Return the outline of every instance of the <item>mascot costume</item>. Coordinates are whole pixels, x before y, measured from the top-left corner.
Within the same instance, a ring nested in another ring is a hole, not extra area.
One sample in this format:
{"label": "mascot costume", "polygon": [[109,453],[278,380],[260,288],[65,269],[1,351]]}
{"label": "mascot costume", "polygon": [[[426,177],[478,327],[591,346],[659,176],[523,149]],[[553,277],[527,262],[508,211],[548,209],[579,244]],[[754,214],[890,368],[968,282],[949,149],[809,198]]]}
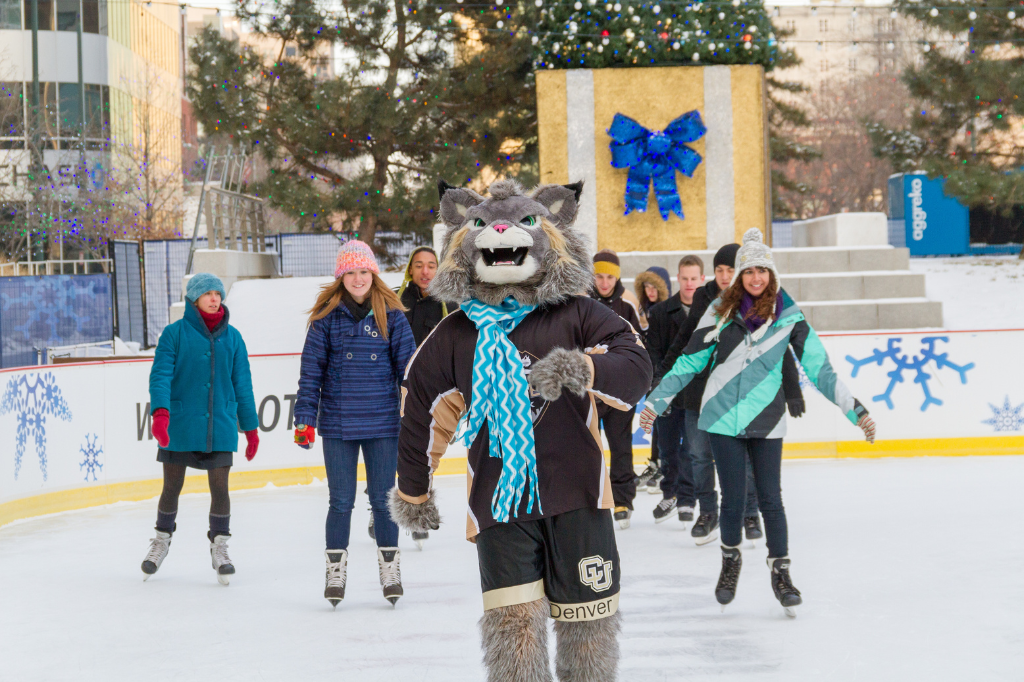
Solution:
{"label": "mascot costume", "polygon": [[616,678],[619,651],[619,562],[610,510],[614,504],[598,428],[597,400],[627,411],[649,390],[653,369],[639,335],[628,323],[585,293],[593,286],[593,268],[585,237],[573,228],[583,184],[542,186],[527,194],[514,179],[492,183],[487,196],[440,182],[440,215],[447,228],[441,263],[428,293],[461,307],[435,327],[408,365],[402,389],[402,425],[399,446],[398,483],[391,496],[391,515],[400,526],[413,531],[435,530],[440,522],[431,477],[464,416],[463,441],[469,448],[467,538],[476,543],[483,593],[482,646],[489,682],[551,682],[546,618],[555,618],[557,679],[563,682],[608,682]]}

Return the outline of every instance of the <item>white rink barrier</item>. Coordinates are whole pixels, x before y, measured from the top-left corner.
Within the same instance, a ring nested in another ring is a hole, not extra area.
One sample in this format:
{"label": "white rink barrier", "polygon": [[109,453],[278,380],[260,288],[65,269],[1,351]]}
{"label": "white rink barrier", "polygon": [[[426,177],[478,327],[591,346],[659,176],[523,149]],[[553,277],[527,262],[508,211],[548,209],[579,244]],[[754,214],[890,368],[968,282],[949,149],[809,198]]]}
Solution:
{"label": "white rink barrier", "polygon": [[[1024,346],[1024,330],[991,331],[878,333],[825,335],[822,339],[839,376],[868,408],[877,423],[879,440],[872,446],[864,442],[858,429],[804,380],[807,413],[800,419],[789,419],[785,457],[855,457],[1022,454],[1024,450],[1024,364],[1018,355]],[[160,494],[161,476],[148,410],[148,380],[152,359],[137,359],[0,370],[0,525],[22,518],[118,501],[148,499]],[[299,368],[299,354],[251,356],[252,375],[260,424],[260,449],[252,463],[238,453],[230,479],[233,489],[306,483],[325,477],[320,438],[313,449],[304,451],[293,444],[292,419]],[[464,473],[466,464],[464,447],[452,445],[437,474]],[[634,439],[636,463],[646,461],[650,443],[637,427]],[[206,491],[205,475],[187,477],[185,492]]]}

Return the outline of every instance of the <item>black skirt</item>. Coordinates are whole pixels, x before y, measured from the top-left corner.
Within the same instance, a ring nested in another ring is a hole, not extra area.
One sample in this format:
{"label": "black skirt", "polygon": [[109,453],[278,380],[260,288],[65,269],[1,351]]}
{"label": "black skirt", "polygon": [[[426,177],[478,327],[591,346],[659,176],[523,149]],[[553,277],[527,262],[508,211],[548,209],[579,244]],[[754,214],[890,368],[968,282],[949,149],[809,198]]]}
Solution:
{"label": "black skirt", "polygon": [[203,470],[209,470],[217,468],[233,466],[233,452],[224,451],[207,453],[195,451],[171,451],[159,448],[157,458],[158,462],[173,464]]}

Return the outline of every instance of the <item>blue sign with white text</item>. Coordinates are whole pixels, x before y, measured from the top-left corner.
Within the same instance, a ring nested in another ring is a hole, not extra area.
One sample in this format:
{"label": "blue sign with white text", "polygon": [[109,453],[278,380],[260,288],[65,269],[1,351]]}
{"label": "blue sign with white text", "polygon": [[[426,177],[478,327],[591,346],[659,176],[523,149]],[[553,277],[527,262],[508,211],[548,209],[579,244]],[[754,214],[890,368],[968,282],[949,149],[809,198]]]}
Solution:
{"label": "blue sign with white text", "polygon": [[890,220],[902,220],[905,225],[905,243],[912,256],[937,255],[960,255],[970,253],[969,209],[956,199],[945,195],[943,188],[945,182],[943,178],[929,179],[925,174],[896,174],[889,179]]}

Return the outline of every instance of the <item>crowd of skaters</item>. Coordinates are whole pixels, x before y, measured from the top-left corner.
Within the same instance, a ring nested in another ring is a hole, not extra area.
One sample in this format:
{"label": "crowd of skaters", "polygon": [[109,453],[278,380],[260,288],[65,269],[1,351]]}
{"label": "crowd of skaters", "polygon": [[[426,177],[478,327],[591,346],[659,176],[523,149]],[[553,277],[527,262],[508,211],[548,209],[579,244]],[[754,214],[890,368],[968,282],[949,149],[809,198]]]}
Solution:
{"label": "crowd of skaters", "polygon": [[[773,588],[783,606],[792,607],[802,599],[789,577],[788,539],[780,480],[783,409],[796,418],[805,412],[796,359],[810,353],[817,369],[812,379],[873,440],[874,426],[864,409],[835,377],[817,337],[800,315],[785,315],[795,305],[781,288],[770,250],[756,235],[749,243],[723,245],[713,257],[713,278],[707,279],[702,258],[687,254],[678,263],[675,288],[666,269],[654,266],[636,276],[634,292],[624,287],[618,255],[607,249],[594,254],[594,284],[588,295],[612,309],[642,336],[655,374],[648,400],[628,411],[600,407],[598,415],[609,446],[614,521],[628,530],[638,489],[663,496],[652,513],[656,524],[674,518],[687,525],[698,546],[722,537],[723,566],[715,596],[723,605],[733,599],[740,566],[740,540],[758,540],[766,531]],[[380,589],[393,605],[402,594],[398,527],[390,515],[386,501],[396,477],[400,423],[400,385],[414,351],[451,310],[427,292],[438,266],[437,254],[427,246],[412,252],[397,293],[383,282],[375,255],[366,244],[353,240],[339,248],[334,282],[325,286],[310,307],[295,410],[295,443],[306,450],[321,438],[330,495],[325,530],[325,596],[335,607],[345,596],[351,517],[357,497],[357,469],[360,450],[364,460],[371,513],[369,534],[376,541]],[[228,480],[240,429],[246,436],[245,458],[251,461],[258,451],[257,421],[247,354],[241,335],[230,325],[223,284],[213,275],[201,272],[187,283],[185,318],[165,328],[157,348],[150,381],[153,427],[165,483],[158,505],[156,532],[141,568],[148,580],[167,556],[176,525],[177,503],[187,468],[207,470],[212,494],[208,534],[212,565],[220,582],[227,585],[235,570],[228,553],[230,506]],[[764,371],[781,373],[779,395],[747,408],[759,411],[748,432],[729,432],[725,417],[713,422],[711,415],[738,405],[707,407],[716,370],[756,348],[766,333],[780,336],[777,365]],[[633,463],[634,415],[641,409],[640,426],[651,435],[651,458],[638,476]],[[428,535],[421,531],[412,538],[421,548]],[[723,495],[719,510],[716,470]]]}

